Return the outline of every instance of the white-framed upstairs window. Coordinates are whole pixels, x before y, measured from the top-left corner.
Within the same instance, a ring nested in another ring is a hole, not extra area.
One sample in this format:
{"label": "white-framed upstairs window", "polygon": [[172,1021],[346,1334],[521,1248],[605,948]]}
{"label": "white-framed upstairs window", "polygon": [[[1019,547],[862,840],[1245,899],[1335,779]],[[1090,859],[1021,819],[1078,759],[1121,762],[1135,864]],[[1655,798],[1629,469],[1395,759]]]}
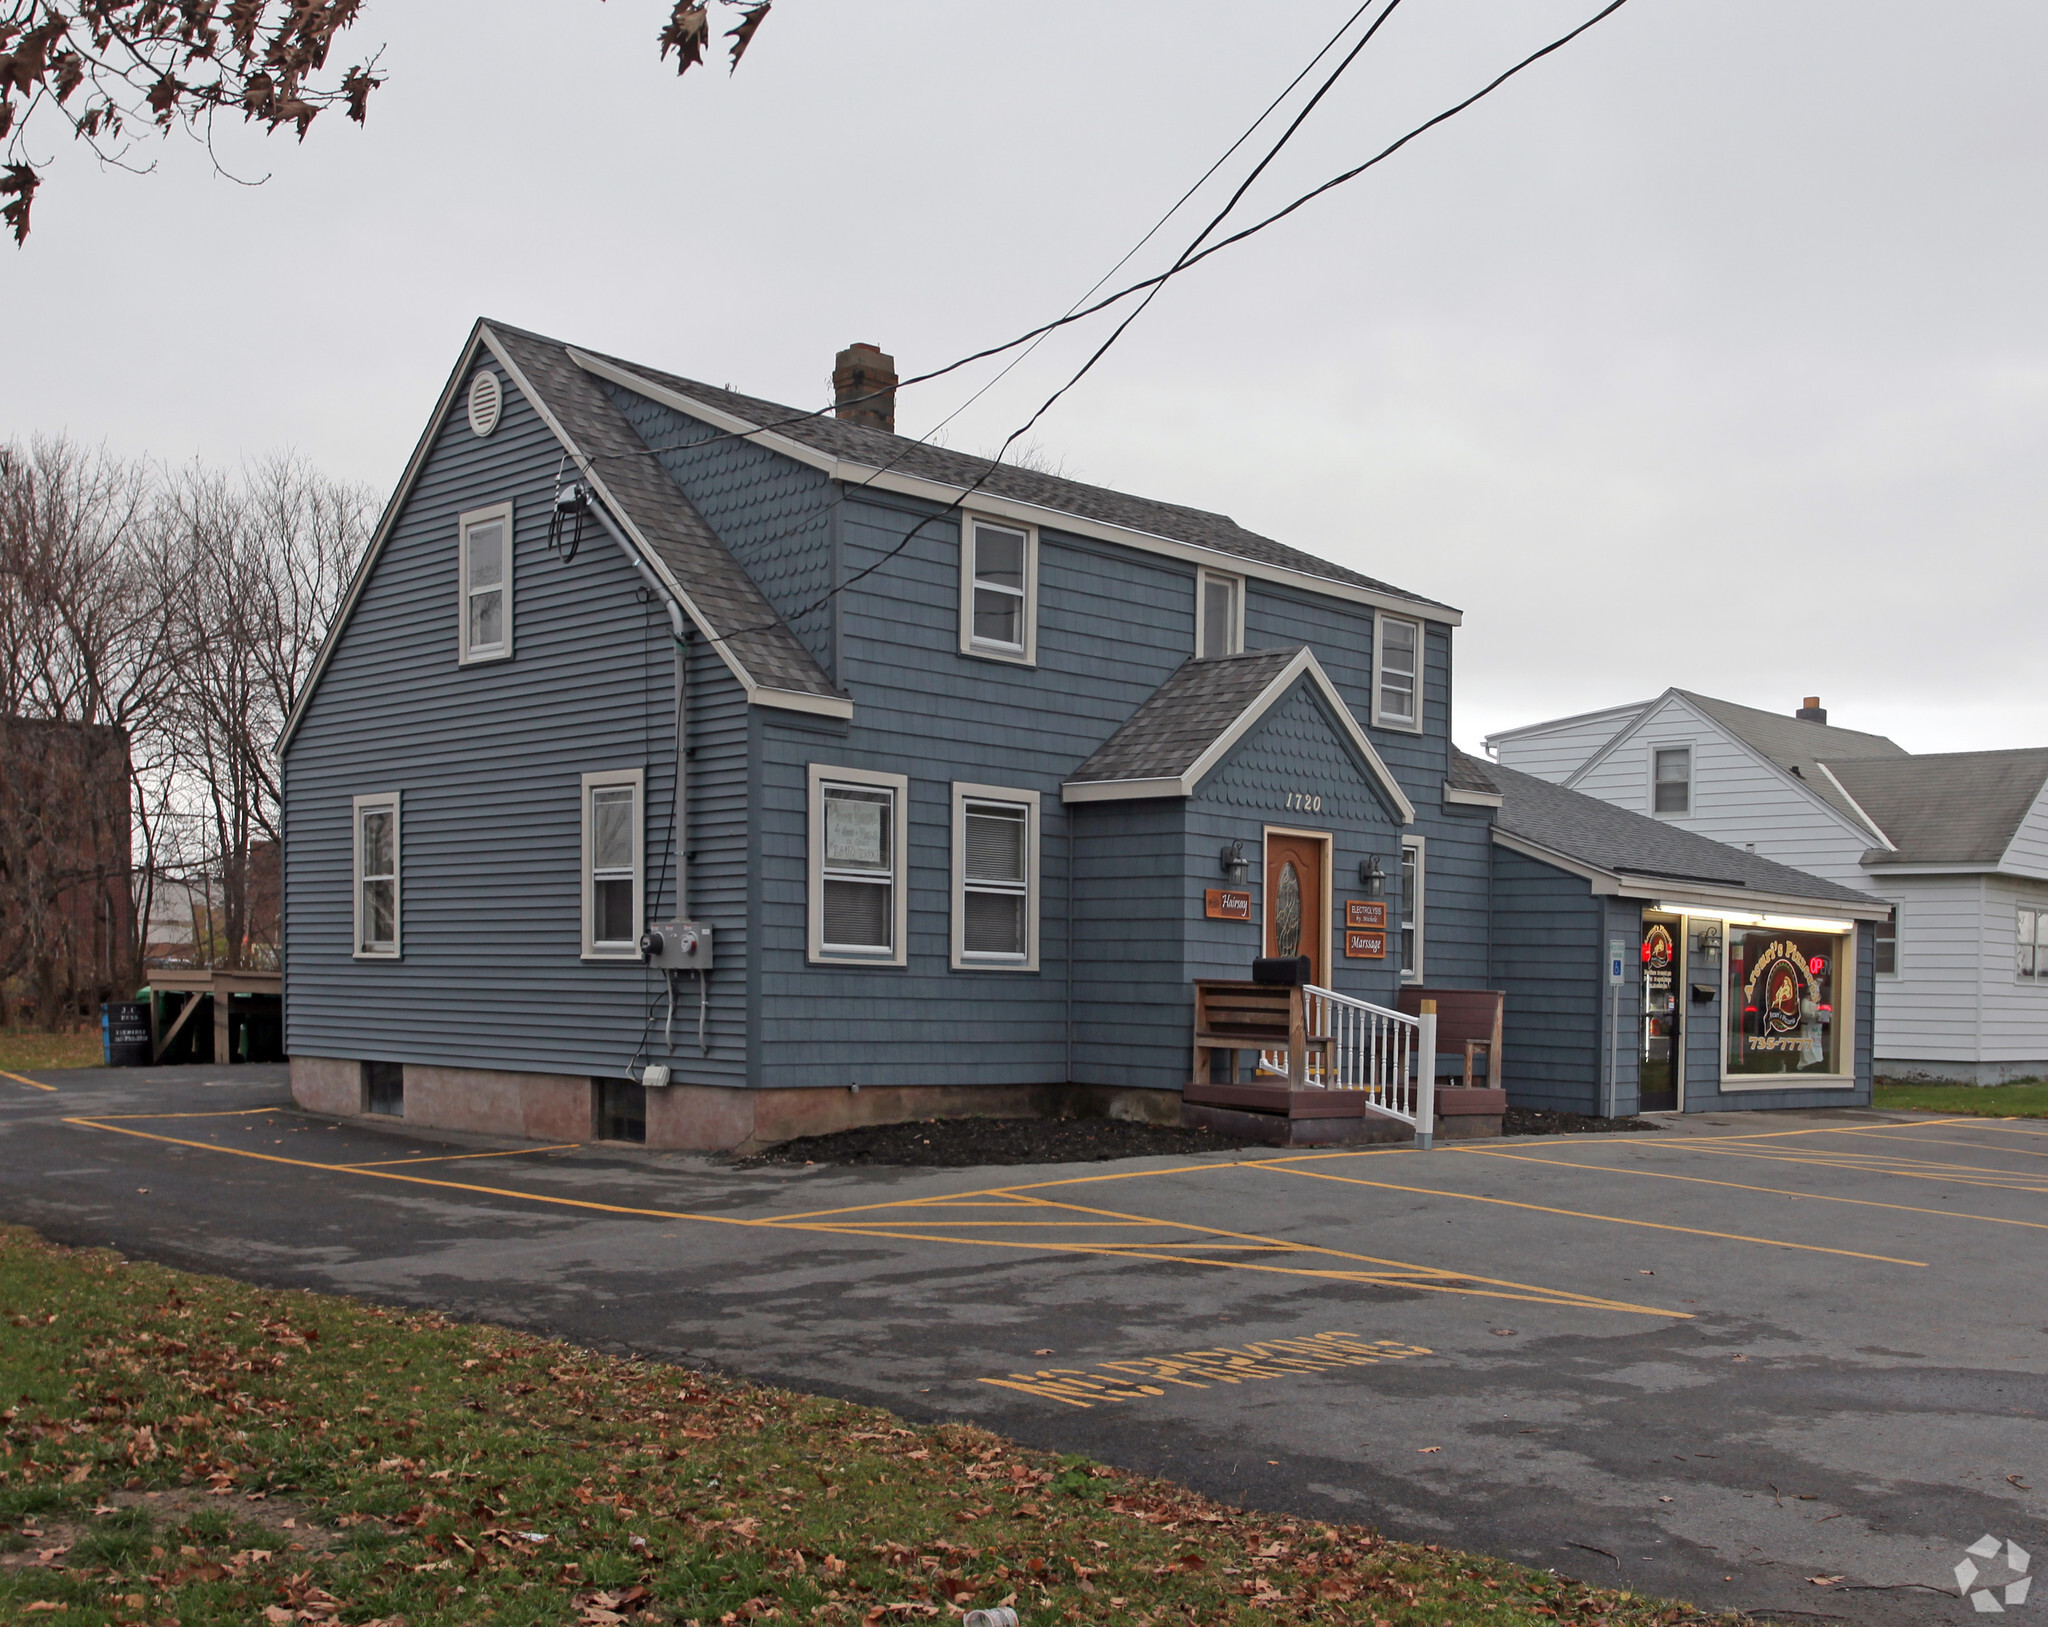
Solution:
{"label": "white-framed upstairs window", "polygon": [[459,662],[466,664],[505,659],[513,653],[513,506],[509,501],[463,513],[458,518],[459,636]]}
{"label": "white-framed upstairs window", "polygon": [[644,769],[628,768],[583,773],[581,777],[581,958],[588,960],[638,960],[644,901]]}
{"label": "white-framed upstairs window", "polygon": [[952,793],[951,965],[956,969],[1036,971],[1039,967],[1040,801],[1038,792],[954,781]]}
{"label": "white-framed upstairs window", "polygon": [[1380,727],[1421,732],[1422,625],[1418,622],[1376,611],[1374,645],[1373,723]]}
{"label": "white-framed upstairs window", "polygon": [[1038,534],[1034,526],[969,515],[963,517],[960,580],[960,649],[965,654],[1035,665]]}
{"label": "white-framed upstairs window", "polygon": [[400,875],[400,792],[391,791],[354,796],[352,804],[352,849],[354,956],[359,959],[395,959],[401,956]]}
{"label": "white-framed upstairs window", "polygon": [[1425,839],[1419,836],[1404,838],[1401,845],[1399,942],[1400,948],[1400,978],[1403,983],[1423,983],[1424,979],[1426,880]]}
{"label": "white-framed upstairs window", "polygon": [[813,963],[904,966],[907,916],[904,859],[907,836],[908,777],[902,775],[813,764],[808,768],[808,954]]}
{"label": "white-framed upstairs window", "polygon": [[1197,572],[1197,656],[1206,659],[1241,653],[1244,647],[1244,583],[1238,576],[1202,569]]}
{"label": "white-framed upstairs window", "polygon": [[1685,817],[1691,814],[1693,807],[1693,754],[1690,745],[1652,747],[1651,755],[1651,805],[1653,813],[1660,817]]}

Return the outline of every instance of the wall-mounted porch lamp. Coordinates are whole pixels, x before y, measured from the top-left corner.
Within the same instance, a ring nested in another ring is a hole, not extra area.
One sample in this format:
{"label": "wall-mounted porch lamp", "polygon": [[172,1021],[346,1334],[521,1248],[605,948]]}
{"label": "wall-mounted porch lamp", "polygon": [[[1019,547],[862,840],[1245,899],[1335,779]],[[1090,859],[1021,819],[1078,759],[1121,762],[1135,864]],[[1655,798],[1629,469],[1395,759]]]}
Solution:
{"label": "wall-mounted porch lamp", "polygon": [[1231,841],[1223,846],[1220,853],[1220,868],[1225,877],[1235,884],[1243,885],[1248,879],[1250,866],[1241,841]]}
{"label": "wall-mounted porch lamp", "polygon": [[1359,865],[1359,881],[1362,889],[1371,897],[1383,896],[1385,890],[1386,874],[1377,855],[1368,855]]}

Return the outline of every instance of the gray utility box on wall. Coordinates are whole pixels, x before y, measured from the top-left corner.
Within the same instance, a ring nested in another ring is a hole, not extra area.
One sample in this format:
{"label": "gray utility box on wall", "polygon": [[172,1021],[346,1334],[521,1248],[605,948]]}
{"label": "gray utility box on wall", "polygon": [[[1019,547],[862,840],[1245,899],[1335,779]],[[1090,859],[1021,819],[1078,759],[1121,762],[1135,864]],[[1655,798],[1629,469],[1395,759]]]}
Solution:
{"label": "gray utility box on wall", "polygon": [[671,921],[650,926],[641,935],[640,948],[647,965],[664,970],[711,970],[713,961],[712,930],[710,926],[688,921]]}

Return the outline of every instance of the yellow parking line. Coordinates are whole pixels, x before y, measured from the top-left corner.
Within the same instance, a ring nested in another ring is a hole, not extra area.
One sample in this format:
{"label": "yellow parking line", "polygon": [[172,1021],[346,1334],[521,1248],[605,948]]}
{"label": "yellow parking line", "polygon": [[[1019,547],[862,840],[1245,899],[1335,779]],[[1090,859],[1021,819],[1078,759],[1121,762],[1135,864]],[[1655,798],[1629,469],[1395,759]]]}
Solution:
{"label": "yellow parking line", "polygon": [[[1839,1169],[1857,1173],[1870,1173],[1962,1185],[1970,1185],[2036,1193],[2048,1191],[2048,1186],[2023,1183],[2025,1178],[2016,1173],[1974,1169],[1969,1166],[1924,1166],[1920,1168],[1898,1167],[1876,1162],[1853,1162],[1843,1157],[1813,1156],[1806,1157],[1737,1148],[1716,1149],[1712,1155],[1725,1158],[1783,1162],[1807,1167]],[[2007,1180],[1988,1179],[2002,1174],[2010,1176]]]}
{"label": "yellow parking line", "polygon": [[1785,1197],[1797,1201],[1841,1204],[2036,1229],[2048,1230],[2046,1223],[1852,1198],[1815,1192],[1805,1192],[1634,1167],[1617,1167],[1552,1158],[1483,1147],[1463,1147],[1455,1149],[1468,1155],[1550,1165],[1580,1171],[1671,1180]]}
{"label": "yellow parking line", "polygon": [[[1993,1151],[2015,1156],[2029,1156],[2048,1159],[2048,1151],[2013,1148],[2000,1148],[1980,1143],[1951,1139],[1950,1138],[1916,1138],[1915,1145],[1931,1144],[1970,1148],[1979,1152]],[[1846,1134],[1860,1134],[1866,1132],[1846,1130]]]}
{"label": "yellow parking line", "polygon": [[[198,1112],[107,1115],[92,1115],[94,1121],[166,1120],[242,1116],[277,1113],[284,1110],[277,1107],[262,1107]],[[83,1120],[68,1120],[65,1122],[86,1122]]]}
{"label": "yellow parking line", "polygon": [[[923,1235],[856,1225],[792,1224],[787,1217],[747,1217],[662,1210],[507,1189],[405,1173],[398,1169],[337,1165],[150,1132],[88,1115],[64,1120],[76,1126],[281,1165],[600,1213],[751,1228],[883,1237],[899,1241],[929,1241],[965,1247],[1003,1248],[1136,1259],[1154,1259],[1323,1280],[1377,1281],[1396,1286],[1641,1315],[1689,1318],[1691,1313],[1487,1279],[1476,1274],[1423,1267],[1325,1248],[1190,1225],[1181,1229],[1207,1232],[1214,1246],[1229,1249],[1233,1244],[1214,1240],[1234,1237],[1260,1251],[1278,1243],[1286,1252],[1340,1259],[1383,1268],[1380,1272],[1302,1267],[1139,1252],[1116,1246]],[[1046,1200],[1028,1200],[1049,1207],[1092,1212]],[[1097,1210],[1123,1220],[1149,1219]]]}
{"label": "yellow parking line", "polygon": [[1737,1241],[1924,1268],[1928,1263],[1822,1246],[1579,1211],[1446,1190],[1375,1181],[1325,1172],[1270,1166],[1277,1173],[1363,1185],[1381,1189],[1504,1206],[1562,1216],[1683,1233],[1721,1240]]}
{"label": "yellow parking line", "polygon": [[1848,1126],[1824,1126],[1774,1132],[1746,1132],[1731,1136],[1699,1136],[1690,1138],[1705,1141],[1756,1141],[1814,1135],[1856,1133],[1882,1133],[1889,1130],[1907,1131],[1970,1122],[1969,1118],[1946,1118],[1933,1120],[1882,1125]]}
{"label": "yellow parking line", "polygon": [[455,1155],[424,1155],[398,1159],[326,1166],[332,1168],[347,1170],[370,1170],[387,1167],[419,1165],[459,1160],[510,1157],[577,1148],[585,1144],[572,1143],[539,1146],[498,1151]]}
{"label": "yellow parking line", "polygon": [[47,1092],[56,1092],[57,1087],[30,1079],[4,1070],[0,1070],[0,1077],[25,1086]]}

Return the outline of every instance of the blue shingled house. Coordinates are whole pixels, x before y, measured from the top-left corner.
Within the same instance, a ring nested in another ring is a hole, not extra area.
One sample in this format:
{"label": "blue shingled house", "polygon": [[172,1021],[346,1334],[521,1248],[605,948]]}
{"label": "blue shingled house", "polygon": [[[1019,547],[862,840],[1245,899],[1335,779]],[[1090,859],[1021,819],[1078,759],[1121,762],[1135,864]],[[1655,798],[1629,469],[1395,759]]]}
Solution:
{"label": "blue shingled house", "polygon": [[[308,1108],[512,1134],[715,1149],[932,1112],[1089,1112],[1172,1118],[1189,1081],[1195,985],[1244,981],[1256,957],[1306,957],[1305,982],[1347,1012],[1395,1013],[1420,990],[1498,988],[1496,940],[1520,930],[1493,894],[1499,788],[1450,746],[1454,609],[1249,532],[1226,517],[967,456],[893,434],[893,362],[871,346],[840,353],[834,416],[775,405],[491,322],[474,329],[379,527],[284,740],[286,1023],[295,1094]],[[1509,998],[1505,1078],[1513,1089],[1516,1007]]]}

